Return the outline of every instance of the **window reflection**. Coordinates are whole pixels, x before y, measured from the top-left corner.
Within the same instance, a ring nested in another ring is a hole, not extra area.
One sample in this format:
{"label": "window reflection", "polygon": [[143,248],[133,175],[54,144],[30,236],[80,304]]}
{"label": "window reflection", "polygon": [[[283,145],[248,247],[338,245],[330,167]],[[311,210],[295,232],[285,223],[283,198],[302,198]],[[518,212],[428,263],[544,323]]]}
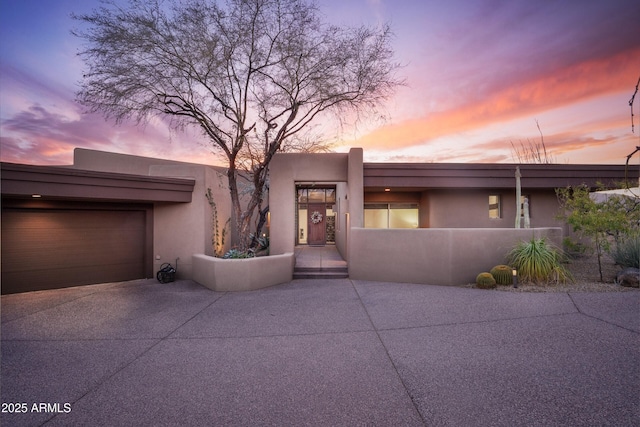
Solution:
{"label": "window reflection", "polygon": [[365,228],[418,228],[419,222],[419,213],[417,204],[409,203],[394,203],[390,204],[384,203],[367,203],[364,207],[364,224]]}
{"label": "window reflection", "polygon": [[308,189],[308,202],[311,203],[321,203],[325,202],[325,189]]}

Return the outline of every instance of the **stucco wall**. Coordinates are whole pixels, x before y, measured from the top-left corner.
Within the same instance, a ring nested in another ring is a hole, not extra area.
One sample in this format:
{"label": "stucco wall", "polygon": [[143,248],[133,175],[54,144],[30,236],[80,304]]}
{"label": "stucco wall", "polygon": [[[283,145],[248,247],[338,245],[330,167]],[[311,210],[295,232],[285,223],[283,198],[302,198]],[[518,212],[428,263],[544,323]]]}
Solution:
{"label": "stucco wall", "polygon": [[[149,174],[155,176],[189,177],[196,180],[193,194],[192,203],[186,204],[156,205],[154,209],[154,267],[157,272],[162,263],[168,262],[173,264],[179,256],[177,278],[192,278],[192,255],[199,253],[213,256],[212,232],[213,226],[212,209],[206,197],[207,188],[211,189],[216,206],[220,233],[231,213],[230,201],[225,177],[209,167],[196,165],[162,165],[150,167]],[[230,247],[229,230],[227,226],[225,249]]]}
{"label": "stucco wall", "polygon": [[348,188],[346,182],[340,182],[336,184],[336,241],[336,246],[340,254],[346,259],[347,249],[348,223],[347,224],[349,201],[345,197],[348,193]]}
{"label": "stucco wall", "polygon": [[363,227],[364,223],[364,211],[363,207],[364,203],[363,161],[363,150],[360,148],[352,148],[349,153],[348,162],[348,182],[350,205],[349,214],[351,227]]}
{"label": "stucco wall", "polygon": [[[516,204],[515,199],[515,192],[500,190],[433,190],[425,192],[428,203],[428,225],[433,228],[467,228],[471,227],[492,228],[513,228],[515,223]],[[563,227],[564,233],[568,231],[563,223],[555,218],[559,211],[557,198],[553,189],[545,191],[522,189],[522,195],[530,195],[530,213],[531,227]],[[489,218],[488,211],[488,197],[491,193],[501,195],[501,218],[495,219]]]}
{"label": "stucco wall", "polygon": [[193,280],[215,291],[222,292],[247,291],[254,290],[287,282],[292,280],[295,258],[293,253],[274,255],[267,257],[260,257],[245,259],[222,259],[199,254],[193,254]]}
{"label": "stucco wall", "polygon": [[130,155],[79,148],[74,148],[74,168],[98,171],[110,172],[127,174],[148,175],[149,169],[152,165],[167,165],[178,164],[189,165],[189,163],[179,162],[170,160]]}
{"label": "stucco wall", "polygon": [[272,255],[293,252],[295,244],[295,183],[315,183],[336,184],[338,200],[336,204],[339,216],[336,237],[336,246],[343,256],[347,257],[348,223],[361,225],[363,220],[362,159],[362,149],[353,149],[348,153],[315,153],[311,154],[297,153],[281,153],[274,156],[270,168],[270,192],[269,196],[270,216],[270,251]]}
{"label": "stucco wall", "polygon": [[562,230],[558,228],[516,229],[462,229],[456,228],[434,229],[374,229],[352,228],[350,238],[349,275],[351,279],[430,284],[437,285],[461,285],[474,282],[478,273],[489,270],[494,266],[505,262],[505,255],[518,241],[544,237],[558,246],[562,240]]}

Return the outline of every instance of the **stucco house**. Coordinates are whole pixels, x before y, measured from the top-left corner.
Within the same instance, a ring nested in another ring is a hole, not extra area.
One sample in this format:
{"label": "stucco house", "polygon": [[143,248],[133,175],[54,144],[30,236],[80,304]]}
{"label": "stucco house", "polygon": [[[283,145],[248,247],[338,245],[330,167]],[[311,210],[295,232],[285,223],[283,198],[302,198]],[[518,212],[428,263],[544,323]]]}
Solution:
{"label": "stucco house", "polygon": [[[350,278],[438,284],[461,284],[476,276],[478,266],[494,263],[516,239],[545,234],[558,243],[570,230],[555,219],[558,209],[555,188],[581,184],[611,183],[625,178],[624,165],[519,165],[522,176],[522,193],[529,201],[532,229],[515,230],[515,164],[363,163],[363,149],[355,148],[346,153],[297,154],[277,153],[270,167],[269,220],[266,231],[270,236],[270,255],[293,254],[295,247],[333,245],[347,262]],[[212,209],[205,195],[211,190],[221,227],[231,213],[225,170],[209,166],[76,148],[72,166],[39,166],[5,163],[1,164],[2,224],[2,293],[9,293],[152,277],[163,262],[178,263],[178,277],[198,279],[198,256],[214,256],[213,230]],[[630,171],[629,179],[638,179],[638,170]],[[227,237],[225,249],[231,247],[233,236]]]}

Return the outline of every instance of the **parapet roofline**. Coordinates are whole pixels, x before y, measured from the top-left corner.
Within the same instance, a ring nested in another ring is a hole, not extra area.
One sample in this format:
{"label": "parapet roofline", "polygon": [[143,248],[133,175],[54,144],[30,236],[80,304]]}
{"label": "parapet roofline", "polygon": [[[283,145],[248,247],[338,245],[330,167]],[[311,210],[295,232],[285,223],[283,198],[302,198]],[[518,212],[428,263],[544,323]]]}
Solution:
{"label": "parapet roofline", "polygon": [[43,198],[78,200],[135,202],[169,202],[184,203],[191,202],[195,179],[162,177],[93,171],[61,166],[41,166],[10,163],[0,163],[1,174],[0,191],[3,197],[32,197],[35,193]]}
{"label": "parapet roofline", "polygon": [[[513,188],[515,184],[515,169],[519,166],[522,177],[522,187],[530,189],[550,189],[585,184],[594,189],[600,184],[608,185],[625,180],[625,165],[557,164],[510,164],[448,163],[364,163],[364,187],[371,192],[386,188],[404,191],[419,191],[441,189],[502,189]],[[637,183],[639,172],[636,168],[629,168],[626,172],[627,179]]]}

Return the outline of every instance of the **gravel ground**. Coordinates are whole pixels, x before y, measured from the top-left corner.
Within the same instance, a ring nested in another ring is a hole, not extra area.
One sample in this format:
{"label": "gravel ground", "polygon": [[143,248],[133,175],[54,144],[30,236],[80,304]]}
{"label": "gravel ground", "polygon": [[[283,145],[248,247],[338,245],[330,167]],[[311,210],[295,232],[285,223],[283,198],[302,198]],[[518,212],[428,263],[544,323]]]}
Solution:
{"label": "gravel ground", "polygon": [[[513,286],[497,286],[496,291],[517,292],[640,292],[640,289],[636,288],[623,287],[614,283],[616,275],[622,268],[614,264],[613,260],[608,255],[604,255],[602,259],[602,266],[604,282],[600,282],[600,278],[597,258],[594,254],[593,256],[583,256],[571,259],[566,266],[575,279],[574,283],[541,285],[531,284],[519,284],[519,288],[513,288]],[[475,287],[474,283],[468,287]]]}

